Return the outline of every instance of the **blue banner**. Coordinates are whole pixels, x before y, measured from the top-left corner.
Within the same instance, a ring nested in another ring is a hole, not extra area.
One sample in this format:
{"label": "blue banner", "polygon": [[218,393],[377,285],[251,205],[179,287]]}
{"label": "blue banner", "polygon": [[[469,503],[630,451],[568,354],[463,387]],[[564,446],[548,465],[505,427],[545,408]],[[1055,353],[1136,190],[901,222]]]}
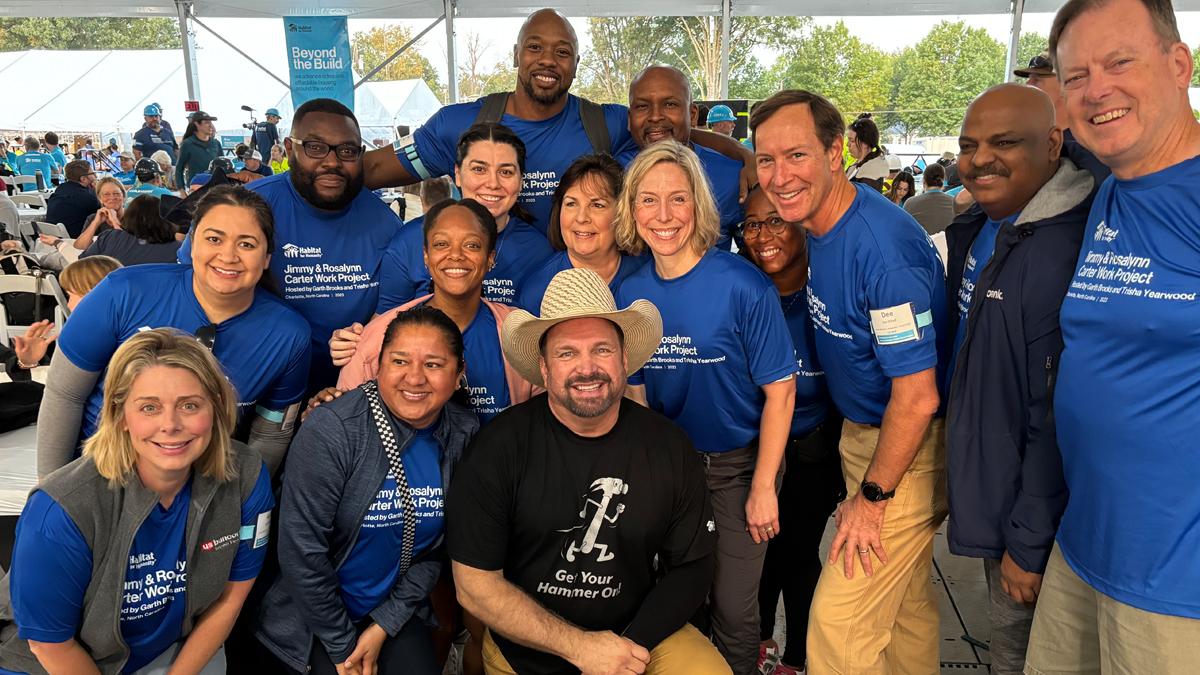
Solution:
{"label": "blue banner", "polygon": [[334,98],[353,110],[354,106],[353,75],[351,69],[351,56],[347,16],[314,16],[310,17],[283,17],[288,57],[292,102],[297,108],[306,101],[316,98]]}

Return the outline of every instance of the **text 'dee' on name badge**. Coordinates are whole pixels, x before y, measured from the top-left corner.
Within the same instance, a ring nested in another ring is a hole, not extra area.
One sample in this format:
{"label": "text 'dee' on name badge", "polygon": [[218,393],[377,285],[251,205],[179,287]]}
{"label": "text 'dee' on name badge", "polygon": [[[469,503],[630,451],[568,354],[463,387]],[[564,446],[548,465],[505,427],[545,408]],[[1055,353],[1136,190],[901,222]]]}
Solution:
{"label": "text 'dee' on name badge", "polygon": [[920,328],[933,322],[931,312],[925,312],[919,315],[914,313],[912,303],[906,303],[889,308],[869,310],[872,330],[878,345],[885,346],[917,341],[921,338]]}

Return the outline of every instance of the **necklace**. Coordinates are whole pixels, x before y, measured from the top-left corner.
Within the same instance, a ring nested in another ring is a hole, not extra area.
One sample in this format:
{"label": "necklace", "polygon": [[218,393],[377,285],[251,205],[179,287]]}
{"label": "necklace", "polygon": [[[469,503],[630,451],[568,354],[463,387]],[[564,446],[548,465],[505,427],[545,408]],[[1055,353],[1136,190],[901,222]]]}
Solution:
{"label": "necklace", "polygon": [[[783,312],[785,317],[791,309],[804,293],[803,288],[792,295],[788,301],[783,306]],[[781,296],[781,303],[783,299]]]}

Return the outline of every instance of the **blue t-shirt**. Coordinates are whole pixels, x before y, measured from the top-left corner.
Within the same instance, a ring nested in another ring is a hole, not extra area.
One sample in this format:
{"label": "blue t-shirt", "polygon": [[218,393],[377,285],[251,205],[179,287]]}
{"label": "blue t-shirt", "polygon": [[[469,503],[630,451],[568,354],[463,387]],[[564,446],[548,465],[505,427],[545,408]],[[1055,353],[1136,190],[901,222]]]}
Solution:
{"label": "blue t-shirt", "polygon": [[128,189],[126,193],[126,205],[139,196],[147,195],[161,198],[164,196],[175,196],[175,193],[168,188],[156,185],[138,182],[135,182],[134,186]]}
{"label": "blue t-shirt", "polygon": [[[38,171],[42,174],[44,182],[43,188],[48,189],[52,186],[51,179],[55,164],[51,156],[39,151],[28,151],[21,155],[17,156],[14,170],[20,175],[34,176]],[[26,184],[23,189],[28,186],[32,189],[31,184]]]}
{"label": "blue t-shirt", "polygon": [[[495,247],[495,267],[484,277],[482,297],[486,300],[514,306],[525,276],[552,254],[553,250],[544,234],[525,221],[510,215],[507,225],[498,235]],[[380,314],[431,292],[431,278],[424,260],[423,216],[404,224],[388,245],[384,255],[385,260],[380,273],[379,298],[375,311]]]}
{"label": "blue t-shirt", "polygon": [[1101,185],[1092,208],[1075,275],[1062,306],[1060,318],[1065,346],[1054,393],[1057,435],[1070,495],[1057,537],[1062,554],[1073,570],[1093,588],[1119,601],[1152,612],[1200,619],[1200,490],[1195,489],[1200,463],[1196,442],[1200,405],[1200,299],[1200,196],[1195,188],[1200,176],[1200,158],[1193,158],[1152,174],[1125,182],[1112,176]]}
{"label": "blue t-shirt", "polygon": [[953,349],[945,367],[945,380],[943,390],[949,392],[956,361],[966,336],[968,312],[972,301],[973,292],[982,272],[990,260],[994,251],[997,235],[1003,222],[1016,222],[1017,215],[999,222],[989,218],[978,233],[968,253],[964,266],[961,282],[956,300],[956,306],[958,314],[958,321],[953,344]]}
{"label": "blue t-shirt", "polygon": [[113,173],[112,176],[121,182],[121,184],[127,187],[135,186],[136,182],[136,172],[131,170],[126,172],[122,171]]}
{"label": "blue t-shirt", "polygon": [[480,303],[476,316],[463,334],[467,381],[470,404],[483,424],[487,422],[511,405],[498,329],[493,312],[484,303]]}
{"label": "blue t-shirt", "polygon": [[177,143],[169,125],[164,120],[158,132],[145,125],[134,134],[133,148],[139,151],[145,157],[149,157],[158,150],[163,150],[170,156],[172,164],[175,164]]}
{"label": "blue t-shirt", "polygon": [[[77,367],[93,372],[104,372],[117,348],[132,336],[144,329],[172,327],[192,334],[210,322],[194,295],[192,267],[173,264],[143,264],[115,270],[84,298],[65,325],[58,340],[59,348]],[[276,412],[303,400],[308,384],[310,339],[308,326],[298,314],[268,292],[257,288],[252,305],[244,312],[217,325],[213,352],[237,391],[239,416],[256,405]],[[81,439],[94,433],[103,401],[103,375],[86,402]]]}
{"label": "blue t-shirt", "polygon": [[[563,173],[579,157],[593,152],[579,115],[579,98],[569,94],[567,104],[560,113],[546,120],[527,121],[505,113],[499,122],[512,130],[526,145],[526,164],[519,202],[533,213],[535,227],[545,235],[548,226],[553,194]],[[412,135],[396,142],[397,157],[408,172],[419,180],[445,175],[453,175],[458,139],[475,121],[483,106],[483,98],[474,102],[449,105],[442,108]],[[635,146],[627,128],[628,112],[624,105],[604,104],[603,109],[611,144],[611,155],[615,157]]]}
{"label": "blue t-shirt", "polygon": [[[568,253],[564,251],[558,251],[544,261],[542,265],[531,271],[522,283],[516,305],[535,315],[541,315],[541,303],[548,285],[555,275],[562,271],[573,268]],[[649,256],[631,256],[620,253],[620,263],[616,274],[608,285],[615,297],[618,289],[623,281],[650,260]]]}
{"label": "blue t-shirt", "polygon": [[[743,166],[741,161],[729,158],[714,150],[692,143],[689,147],[694,151],[705,171],[720,216],[720,235],[715,246],[726,251],[730,250],[732,233],[744,219],[743,205],[739,202],[740,194],[740,177]],[[627,167],[642,149],[634,147],[618,158],[622,165]]]}
{"label": "blue t-shirt", "polygon": [[48,154],[55,163],[58,169],[54,172],[56,175],[61,174],[67,162],[66,156],[60,145],[56,147]]}
{"label": "blue t-shirt", "polygon": [[444,506],[440,448],[433,434],[436,425],[417,432],[403,452],[401,459],[410,489],[411,505],[403,504],[398,493],[396,476],[390,470],[363,519],[353,548],[337,572],[342,598],[352,622],[359,622],[390,595],[399,574],[404,531],[404,510],[411,507],[418,519],[413,548],[414,558],[432,546],[444,532]]}
{"label": "blue t-shirt", "polygon": [[[59,644],[77,636],[86,592],[92,580],[92,552],[80,530],[58,503],[43,491],[35,491],[30,497],[17,524],[10,583],[10,590],[19,638]],[[119,624],[122,637],[132,652],[122,671],[129,674],[151,662],[181,638],[186,608],[186,583],[188,559],[185,537],[191,498],[191,480],[173,499],[169,509],[157,504],[137,530],[129,552]],[[266,557],[270,513],[274,506],[269,475],[263,465],[252,492],[241,507],[241,529],[225,546],[241,540],[227,579],[234,582],[253,580],[258,574]],[[197,552],[201,561],[214,542],[203,542]]]}
{"label": "blue t-shirt", "polygon": [[795,294],[779,297],[784,316],[794,346],[798,373],[796,380],[796,395],[790,437],[805,437],[825,421],[828,411],[828,394],[824,373],[816,356],[814,329],[809,314],[807,300],[807,291],[803,289]]}
{"label": "blue t-shirt", "polygon": [[[402,224],[398,216],[373,193],[363,189],[346,209],[336,212],[322,211],[311,206],[294,189],[289,172],[254,181],[245,187],[262,196],[271,207],[275,220],[275,249],[271,261],[271,275],[285,302],[307,320],[311,328],[312,356],[310,379],[314,388],[336,384],[338,371],[333,367],[328,350],[328,341],[334,330],[359,322],[368,322],[378,303],[379,281],[385,248]],[[191,243],[190,236],[180,250],[180,261],[190,265]]]}
{"label": "blue t-shirt", "polygon": [[809,311],[815,327],[817,351],[833,401],[846,418],[861,424],[880,424],[891,393],[891,379],[943,366],[946,341],[935,328],[946,324],[946,304],[943,266],[930,237],[911,216],[868,185],[854,184],[857,194],[851,205],[831,231],[822,236],[809,236]]}
{"label": "blue t-shirt", "polygon": [[795,351],[774,285],[763,273],[742,257],[712,248],[688,273],[673,279],[661,279],[652,260],[623,281],[618,291],[618,307],[624,307],[638,299],[647,299],[659,309],[663,320],[663,338],[655,355],[630,380],[631,384],[645,384],[649,405],[685,429],[695,447],[703,452],[723,452],[745,447],[758,436],[765,395],[760,388],[798,372]]}

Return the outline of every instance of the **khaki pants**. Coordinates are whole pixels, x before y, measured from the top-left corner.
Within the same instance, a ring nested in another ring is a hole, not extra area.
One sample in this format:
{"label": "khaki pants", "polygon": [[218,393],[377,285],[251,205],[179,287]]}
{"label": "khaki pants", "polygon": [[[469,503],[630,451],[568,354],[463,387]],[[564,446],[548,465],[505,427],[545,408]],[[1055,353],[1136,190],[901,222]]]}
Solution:
{"label": "khaki pants", "polygon": [[[934,419],[908,472],[904,475],[886,511],[880,539],[889,559],[885,566],[874,558],[874,574],[868,578],[859,568],[852,580],[845,577],[841,558],[824,567],[813,599],[807,643],[809,675],[835,675],[896,674],[929,675],[939,672],[939,625],[938,606],[931,578],[934,534],[946,516],[944,431],[942,421]],[[845,421],[840,448],[849,499],[857,494],[880,434],[876,427]]]}
{"label": "khaki pants", "polygon": [[1197,672],[1196,655],[1200,645],[1200,620],[1154,613],[1122,603],[1095,590],[1075,574],[1055,544],[1047,565],[1034,617],[1024,672],[1028,675],[1100,674],[1109,675],[1180,675]]}
{"label": "khaki pants", "polygon": [[[686,625],[668,637],[650,652],[651,660],[645,671],[645,675],[730,675],[730,668],[712,643],[690,624]],[[484,668],[486,675],[517,675],[493,640],[489,629],[485,634],[483,649]]]}

